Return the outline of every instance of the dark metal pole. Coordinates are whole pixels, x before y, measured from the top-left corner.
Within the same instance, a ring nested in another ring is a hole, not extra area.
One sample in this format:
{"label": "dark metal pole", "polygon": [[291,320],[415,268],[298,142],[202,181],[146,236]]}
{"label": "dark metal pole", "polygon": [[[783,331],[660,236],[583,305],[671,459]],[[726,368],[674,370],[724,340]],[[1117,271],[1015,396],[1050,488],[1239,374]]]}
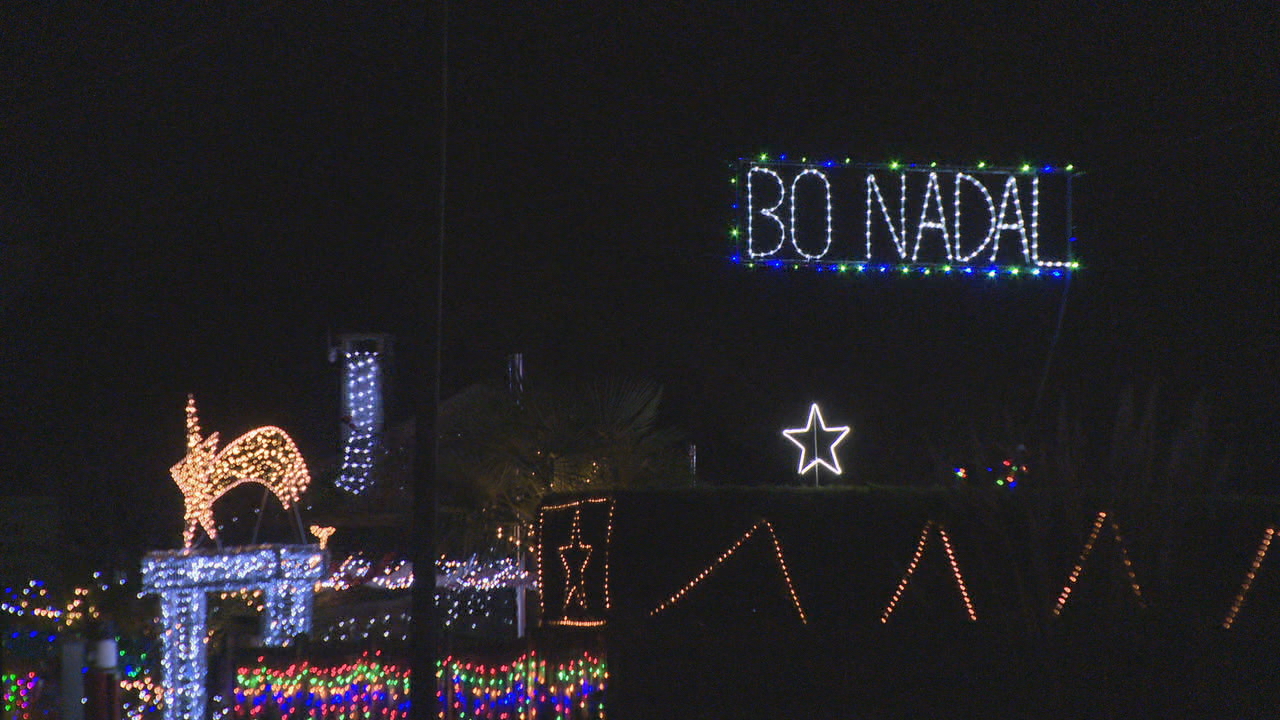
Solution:
{"label": "dark metal pole", "polygon": [[437,718],[436,668],[440,653],[438,613],[435,600],[436,570],[438,435],[436,425],[441,389],[444,253],[446,234],[446,205],[448,98],[448,0],[435,0],[427,17],[428,27],[424,71],[429,76],[439,69],[438,96],[428,90],[427,108],[434,110],[423,122],[438,122],[438,201],[436,207],[436,243],[433,267],[424,268],[424,296],[433,307],[422,316],[434,319],[434,327],[422,334],[425,341],[422,366],[417,374],[416,428],[414,470],[414,501],[411,530],[415,579],[412,594],[412,615],[410,633],[410,717],[414,720]]}

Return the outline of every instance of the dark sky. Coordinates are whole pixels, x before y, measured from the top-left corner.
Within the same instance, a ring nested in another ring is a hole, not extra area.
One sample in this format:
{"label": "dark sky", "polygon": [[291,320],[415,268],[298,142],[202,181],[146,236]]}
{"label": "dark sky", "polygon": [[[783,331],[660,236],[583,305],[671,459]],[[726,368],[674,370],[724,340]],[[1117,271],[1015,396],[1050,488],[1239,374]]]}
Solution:
{"label": "dark sky", "polygon": [[[698,444],[706,479],[790,482],[794,459],[779,429],[802,420],[809,401],[823,401],[828,419],[855,425],[845,462],[869,479],[915,481],[927,451],[966,427],[1027,426],[1065,290],[1065,283],[885,281],[747,272],[729,264],[730,162],[758,151],[881,160],[1073,164],[1082,169],[1075,209],[1083,270],[1071,283],[1045,401],[1052,415],[1062,398],[1088,419],[1113,414],[1121,388],[1159,384],[1164,411],[1175,419],[1198,394],[1208,397],[1221,443],[1235,446],[1240,489],[1275,489],[1277,433],[1277,142],[1280,120],[1276,9],[1260,2],[1199,8],[1091,7],[1060,3],[902,8],[888,3],[464,3],[451,8],[444,391],[500,380],[507,352],[524,351],[532,382],[551,376],[638,375],[665,383],[670,415]],[[264,422],[288,428],[314,465],[337,451],[337,373],[326,361],[327,331],[366,330],[396,333],[402,390],[427,347],[427,279],[434,270],[438,70],[424,48],[436,38],[423,7],[397,3],[114,4],[30,3],[7,19],[0,119],[0,492],[64,494],[73,514],[95,510],[81,532],[142,547],[170,542],[180,523],[180,500],[166,470],[182,454],[182,398],[195,391],[206,427],[232,436]]]}

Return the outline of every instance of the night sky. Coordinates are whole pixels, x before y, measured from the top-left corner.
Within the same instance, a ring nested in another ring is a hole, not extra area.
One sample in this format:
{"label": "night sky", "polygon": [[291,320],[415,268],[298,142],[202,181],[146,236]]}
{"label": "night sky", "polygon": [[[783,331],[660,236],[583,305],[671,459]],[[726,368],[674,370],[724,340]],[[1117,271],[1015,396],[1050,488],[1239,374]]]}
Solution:
{"label": "night sky", "polygon": [[[1280,103],[1277,10],[1265,3],[1185,10],[1055,3],[901,8],[894,4],[465,2],[451,7],[443,394],[480,382],[501,383],[507,353],[524,352],[531,385],[557,377],[636,376],[664,383],[668,418],[698,444],[703,481],[793,483],[794,456],[779,430],[801,422],[810,401],[822,401],[828,420],[855,426],[843,458],[859,481],[932,482],[933,451],[971,430],[1007,443],[1054,418],[1063,403],[1093,428],[1114,414],[1121,389],[1160,387],[1160,410],[1172,423],[1198,396],[1208,399],[1216,440],[1233,451],[1232,486],[1242,492],[1277,490],[1277,300]],[[313,466],[338,452],[338,373],[327,361],[327,333],[380,330],[396,335],[398,389],[392,420],[404,418],[431,335],[429,277],[435,272],[438,72],[426,48],[437,37],[421,5],[320,3],[115,4],[45,2],[9,12],[0,116],[0,493],[64,496],[80,549],[170,547],[181,524],[181,500],[166,471],[183,453],[183,397],[196,392],[205,428],[230,437],[267,422],[289,430]],[[1075,164],[1077,252],[1085,267],[1072,281],[885,280],[747,271],[728,262],[732,161],[761,152],[902,162]],[[1039,414],[1031,413],[1065,293],[1065,312]]]}

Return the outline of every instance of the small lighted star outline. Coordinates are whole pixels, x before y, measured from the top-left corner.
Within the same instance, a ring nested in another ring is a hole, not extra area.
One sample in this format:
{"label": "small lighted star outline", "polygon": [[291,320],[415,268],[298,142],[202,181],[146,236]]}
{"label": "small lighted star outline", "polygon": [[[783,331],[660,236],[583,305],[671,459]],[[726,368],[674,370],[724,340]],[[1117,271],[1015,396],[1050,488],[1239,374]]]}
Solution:
{"label": "small lighted star outline", "polygon": [[[783,431],[784,436],[801,450],[798,473],[802,475],[820,464],[839,476],[842,472],[836,452],[836,448],[846,437],[850,431],[850,426],[827,426],[818,405],[814,402],[811,406],[806,426],[799,428],[787,429]],[[826,454],[830,456],[830,461],[815,451],[824,445],[827,449]],[[809,457],[810,451],[814,451],[813,457]]]}
{"label": "small lighted star outline", "polygon": [[[580,509],[575,509],[570,544],[558,547],[559,556],[565,572],[564,613],[568,613],[571,604],[575,604],[587,611],[587,598],[585,584],[585,572],[593,553],[593,545],[581,543]],[[581,563],[571,563],[569,554],[581,554]]]}

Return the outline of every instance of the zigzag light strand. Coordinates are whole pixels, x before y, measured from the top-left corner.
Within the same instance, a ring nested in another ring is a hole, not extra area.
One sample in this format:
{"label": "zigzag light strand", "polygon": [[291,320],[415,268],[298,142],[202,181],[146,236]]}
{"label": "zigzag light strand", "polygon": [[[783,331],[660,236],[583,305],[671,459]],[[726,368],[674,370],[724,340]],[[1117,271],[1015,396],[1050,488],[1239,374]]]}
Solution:
{"label": "zigzag light strand", "polygon": [[1124,541],[1117,523],[1112,518],[1109,523],[1113,533],[1113,537],[1119,549],[1124,569],[1125,569],[1130,588],[1140,607],[1146,607],[1145,601],[1139,584],[1127,549],[1127,545]]}
{"label": "zigzag light strand", "polygon": [[886,624],[896,608],[921,560],[929,542],[931,531],[936,526],[954,579],[970,622],[976,622],[978,617],[962,574],[950,539],[942,525],[930,520],[925,523],[920,535],[912,558],[893,594],[880,617],[881,623]]}
{"label": "zigzag light strand", "polygon": [[1121,554],[1122,563],[1127,575],[1131,590],[1141,607],[1145,607],[1142,592],[1118,526],[1113,519],[1109,520],[1108,512],[1104,510],[1098,513],[1078,560],[1069,575],[1052,611],[1054,616],[1059,616],[1073,592],[1096,542],[1103,525],[1109,523],[1114,539]]}
{"label": "zigzag light strand", "polygon": [[715,560],[678,591],[655,607],[649,614],[653,616],[675,605],[691,590],[709,576],[755,534],[761,527],[765,528],[772,538],[776,558],[793,604],[802,622],[807,624],[807,618],[794,587],[785,560],[780,542],[770,522],[763,519],[756,523],[745,533],[733,543]]}
{"label": "zigzag light strand", "polygon": [[1276,526],[1270,526],[1265,531],[1239,590],[1221,625],[1223,629],[1230,629],[1241,609],[1267,553],[1272,540],[1277,531]]}

